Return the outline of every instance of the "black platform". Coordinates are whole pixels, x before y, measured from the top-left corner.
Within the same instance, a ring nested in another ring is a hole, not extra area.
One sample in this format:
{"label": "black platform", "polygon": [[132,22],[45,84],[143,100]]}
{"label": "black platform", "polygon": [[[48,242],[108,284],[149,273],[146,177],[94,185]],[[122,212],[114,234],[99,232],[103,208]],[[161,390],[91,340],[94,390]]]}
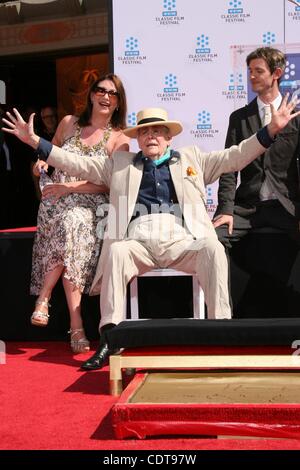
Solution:
{"label": "black platform", "polygon": [[300,341],[300,319],[241,319],[219,320],[177,319],[157,319],[151,320],[122,322],[117,326],[107,332],[107,336],[109,347],[113,349],[154,346],[173,346],[171,345],[194,346],[287,346],[291,347],[293,342]]}

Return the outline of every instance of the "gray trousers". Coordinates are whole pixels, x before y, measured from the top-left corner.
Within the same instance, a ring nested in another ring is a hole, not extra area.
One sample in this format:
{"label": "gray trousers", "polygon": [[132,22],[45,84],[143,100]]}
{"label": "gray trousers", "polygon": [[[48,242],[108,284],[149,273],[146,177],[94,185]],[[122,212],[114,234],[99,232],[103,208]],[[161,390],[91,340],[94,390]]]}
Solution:
{"label": "gray trousers", "polygon": [[131,279],[152,269],[159,268],[170,268],[196,275],[203,290],[209,319],[218,319],[231,318],[231,311],[228,292],[228,266],[224,248],[215,235],[208,238],[195,239],[175,216],[168,214],[152,214],[139,217],[129,225],[127,238],[121,241],[115,242],[111,245],[109,255],[103,272],[100,301],[101,315],[100,327],[110,323],[117,324],[124,319],[124,307],[127,285]]}

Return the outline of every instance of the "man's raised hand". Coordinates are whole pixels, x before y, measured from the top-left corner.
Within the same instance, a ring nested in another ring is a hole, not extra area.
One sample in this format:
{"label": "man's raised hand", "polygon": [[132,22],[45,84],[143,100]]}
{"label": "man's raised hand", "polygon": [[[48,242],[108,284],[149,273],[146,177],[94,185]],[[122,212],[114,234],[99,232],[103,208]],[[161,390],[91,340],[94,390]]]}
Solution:
{"label": "man's raised hand", "polygon": [[299,115],[300,115],[300,111],[295,112],[293,113],[294,108],[300,103],[300,100],[291,100],[288,102],[289,93],[287,93],[281,103],[281,104],[277,111],[272,104],[270,104],[271,108],[272,118],[271,123],[267,125],[269,135],[273,138],[273,137],[287,125],[289,121]]}
{"label": "man's raised hand", "polygon": [[36,149],[38,145],[39,141],[39,137],[35,134],[33,124],[35,113],[32,113],[29,118],[28,123],[26,123],[21,115],[16,108],[13,108],[14,115],[9,112],[6,112],[7,118],[2,118],[2,121],[9,127],[3,127],[2,130],[15,136],[23,142],[31,146]]}

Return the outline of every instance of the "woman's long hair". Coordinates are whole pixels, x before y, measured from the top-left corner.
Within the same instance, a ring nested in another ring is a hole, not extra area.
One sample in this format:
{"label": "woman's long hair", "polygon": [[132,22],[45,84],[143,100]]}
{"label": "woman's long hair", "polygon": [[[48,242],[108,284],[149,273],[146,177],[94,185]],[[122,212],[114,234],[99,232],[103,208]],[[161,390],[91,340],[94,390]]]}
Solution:
{"label": "woman's long hair", "polygon": [[91,99],[91,93],[95,90],[99,83],[105,80],[109,80],[113,82],[115,86],[118,93],[118,104],[111,118],[111,124],[113,128],[118,129],[124,129],[126,125],[127,103],[125,90],[122,82],[118,76],[112,73],[108,73],[98,78],[91,86],[88,93],[87,98],[87,103],[85,108],[83,112],[79,115],[78,123],[80,127],[85,127],[91,124],[90,120],[91,118],[93,106]]}

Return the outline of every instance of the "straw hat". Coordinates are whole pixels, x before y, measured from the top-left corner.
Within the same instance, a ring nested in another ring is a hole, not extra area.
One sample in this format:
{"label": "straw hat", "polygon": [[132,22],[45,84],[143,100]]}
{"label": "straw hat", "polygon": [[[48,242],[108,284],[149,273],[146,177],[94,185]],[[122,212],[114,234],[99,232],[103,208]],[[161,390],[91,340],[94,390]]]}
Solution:
{"label": "straw hat", "polygon": [[164,109],[160,108],[146,108],[146,109],[139,111],[137,115],[137,125],[132,127],[127,128],[123,131],[125,135],[131,138],[136,138],[138,129],[148,126],[153,126],[162,125],[166,127],[170,130],[171,136],[175,136],[179,134],[183,129],[181,123],[177,121],[169,121],[167,113]]}

